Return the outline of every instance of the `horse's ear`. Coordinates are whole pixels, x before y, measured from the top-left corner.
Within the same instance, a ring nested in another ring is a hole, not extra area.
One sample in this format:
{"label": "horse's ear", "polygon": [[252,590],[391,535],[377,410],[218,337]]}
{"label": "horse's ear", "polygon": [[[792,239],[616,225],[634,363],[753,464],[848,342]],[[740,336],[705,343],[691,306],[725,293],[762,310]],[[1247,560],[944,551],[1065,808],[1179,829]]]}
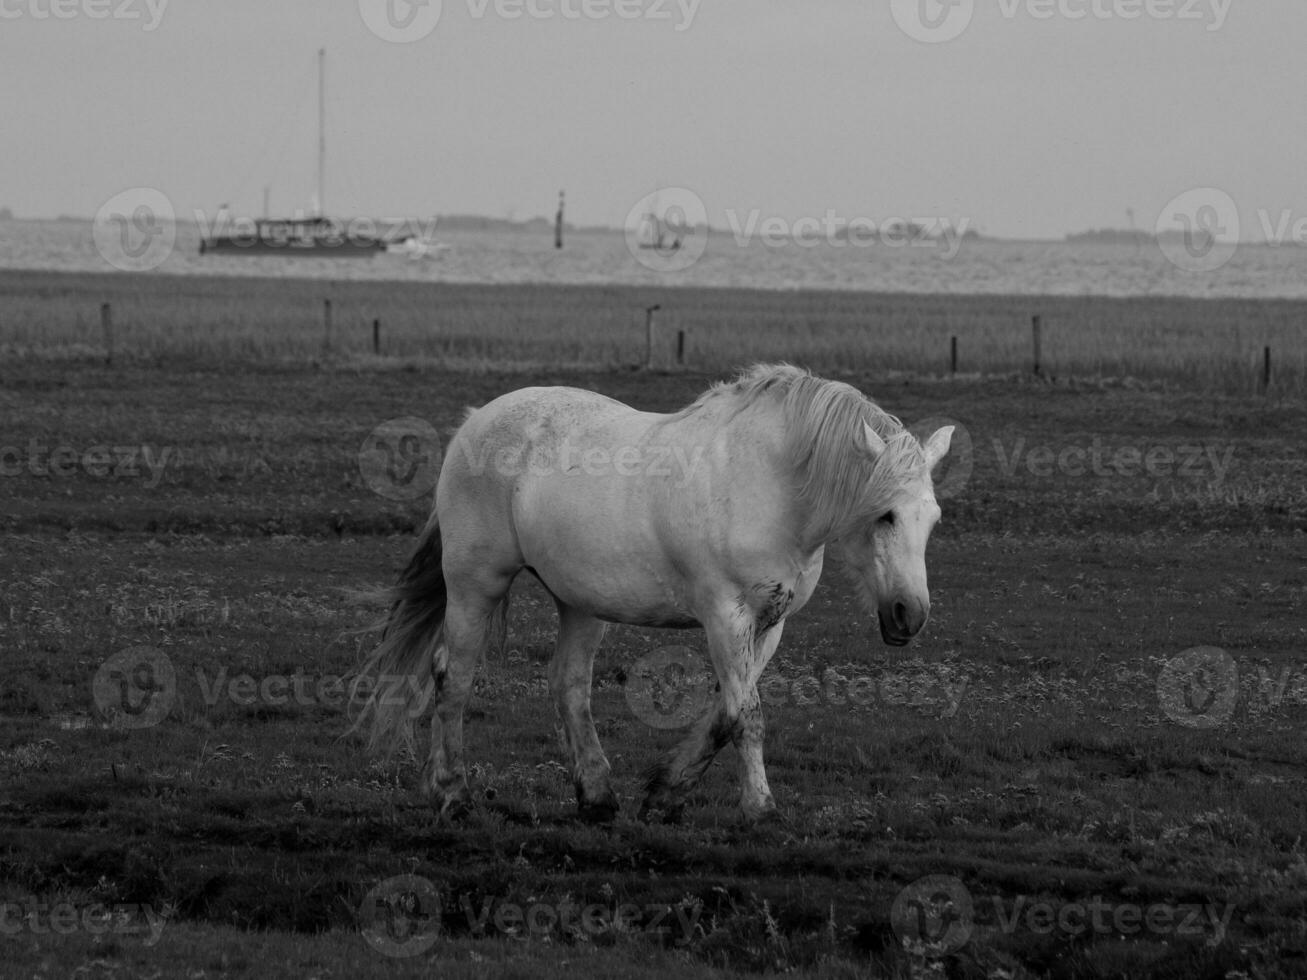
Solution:
{"label": "horse's ear", "polygon": [[887,443],[868,423],[864,423],[864,436],[866,447],[870,452],[874,458],[879,456],[887,449]]}
{"label": "horse's ear", "polygon": [[923,449],[927,463],[928,469],[933,469],[943,458],[947,454],[955,427],[950,425],[942,427],[931,435]]}

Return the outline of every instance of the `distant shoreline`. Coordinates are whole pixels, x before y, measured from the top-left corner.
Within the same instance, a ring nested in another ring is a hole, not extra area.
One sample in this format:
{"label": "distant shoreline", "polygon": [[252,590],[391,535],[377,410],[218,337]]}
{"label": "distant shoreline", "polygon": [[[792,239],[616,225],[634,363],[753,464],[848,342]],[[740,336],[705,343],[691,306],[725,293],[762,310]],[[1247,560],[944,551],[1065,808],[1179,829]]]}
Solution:
{"label": "distant shoreline", "polygon": [[[1217,266],[1209,272],[1186,270],[1185,255],[1203,254],[1171,244],[1096,244],[968,238],[949,228],[934,236],[883,232],[843,239],[810,230],[780,235],[754,227],[696,236],[685,251],[669,254],[646,253],[621,232],[588,230],[566,233],[564,249],[556,249],[553,233],[525,228],[478,230],[420,228],[412,232],[429,250],[392,249],[368,258],[340,261],[309,253],[205,255],[203,228],[187,221],[136,230],[84,223],[29,222],[0,224],[0,269],[97,274],[116,270],[149,270],[170,276],[408,282],[415,283],[629,285],[663,291],[741,286],[775,293],[828,289],[873,294],[1021,295],[1179,297],[1307,298],[1303,251],[1262,247],[1216,253]],[[160,245],[146,256],[139,247],[149,240]]]}
{"label": "distant shoreline", "polygon": [[[1152,247],[1173,236],[1159,236],[1150,232],[1119,229],[1093,229],[1066,233],[1062,238],[1008,237],[970,230],[969,237],[983,243],[1026,245],[1138,245]],[[434,229],[451,231],[477,231],[510,234],[533,234],[553,236],[554,221],[540,217],[520,221],[476,215],[436,215]],[[60,214],[55,217],[34,217],[0,213],[0,222],[36,224],[92,224],[94,218]],[[626,229],[602,225],[573,225],[564,221],[564,231],[566,235],[625,234]],[[1239,246],[1280,248],[1284,246],[1264,241],[1240,239]],[[711,236],[732,237],[735,233],[730,229],[710,225],[707,230]],[[188,218],[175,221],[179,225],[199,227],[200,222]],[[357,220],[340,216],[341,221]],[[1291,242],[1282,245],[1292,246]]]}

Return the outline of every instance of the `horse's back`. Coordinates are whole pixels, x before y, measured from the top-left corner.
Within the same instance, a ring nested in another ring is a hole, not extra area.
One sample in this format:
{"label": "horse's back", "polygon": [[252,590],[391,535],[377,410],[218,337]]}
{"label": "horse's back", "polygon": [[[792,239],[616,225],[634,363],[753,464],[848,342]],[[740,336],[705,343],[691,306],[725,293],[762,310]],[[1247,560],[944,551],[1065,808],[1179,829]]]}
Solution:
{"label": "horse's back", "polygon": [[668,546],[668,481],[680,474],[651,464],[669,461],[672,454],[652,454],[649,447],[664,438],[657,424],[668,417],[644,412],[594,392],[565,387],[536,387],[511,392],[472,412],[450,445],[437,494],[441,523],[475,529],[483,547],[488,537],[531,567],[556,596],[602,617],[630,622],[688,624],[684,595],[661,584],[673,578]]}
{"label": "horse's back", "polygon": [[[538,472],[547,460],[553,462],[569,441],[577,445],[603,442],[605,437],[630,438],[655,417],[607,396],[588,390],[562,386],[539,386],[519,389],[505,394],[470,413],[450,446],[460,450],[454,459],[472,459],[510,461],[518,452],[526,455],[525,464],[533,461]],[[514,468],[498,466],[497,471]]]}
{"label": "horse's back", "polygon": [[613,489],[605,478],[614,475],[613,465],[624,451],[645,441],[652,425],[663,416],[641,412],[615,399],[587,390],[560,386],[523,388],[510,392],[471,412],[448,448],[437,494],[438,508],[444,497],[452,507],[458,497],[481,497],[486,504],[518,508],[543,496],[562,496],[564,500],[609,495]]}
{"label": "horse's back", "polygon": [[519,419],[531,416],[552,418],[563,424],[570,420],[582,420],[602,414],[636,413],[635,409],[618,400],[591,390],[566,386],[531,386],[505,393],[473,412],[474,417],[483,413],[489,417]]}

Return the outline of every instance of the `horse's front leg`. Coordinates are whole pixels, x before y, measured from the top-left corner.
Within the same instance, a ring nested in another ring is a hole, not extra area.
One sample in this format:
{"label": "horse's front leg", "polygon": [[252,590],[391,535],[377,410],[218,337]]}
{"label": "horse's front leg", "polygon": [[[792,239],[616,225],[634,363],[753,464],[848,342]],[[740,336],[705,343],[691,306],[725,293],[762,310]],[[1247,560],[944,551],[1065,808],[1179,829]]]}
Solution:
{"label": "horse's front leg", "polygon": [[758,665],[755,671],[751,671],[747,689],[740,704],[733,731],[734,739],[739,757],[739,771],[741,786],[740,807],[745,820],[752,823],[763,819],[777,810],[769,787],[765,771],[763,750],[765,726],[761,703],[757,688],[758,678],[774,653],[780,641],[784,625],[783,621],[775,624],[757,641],[755,657]]}
{"label": "horse's front leg", "polygon": [[763,763],[764,722],[757,687],[759,677],[774,653],[783,633],[783,623],[778,622],[758,636],[752,616],[739,609],[706,626],[710,650],[720,689],[711,708],[695,724],[687,737],[647,773],[646,798],[641,810],[641,819],[678,820],[688,795],[725,742],[734,741],[740,754],[741,793],[740,807],[746,821],[755,822],[775,810]]}

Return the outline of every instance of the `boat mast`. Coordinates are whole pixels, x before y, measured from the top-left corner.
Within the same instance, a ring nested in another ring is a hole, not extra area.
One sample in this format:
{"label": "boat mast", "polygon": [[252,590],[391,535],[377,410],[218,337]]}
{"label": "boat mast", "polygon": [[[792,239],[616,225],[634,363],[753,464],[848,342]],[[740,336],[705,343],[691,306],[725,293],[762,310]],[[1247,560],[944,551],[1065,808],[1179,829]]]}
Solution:
{"label": "boat mast", "polygon": [[319,105],[318,122],[319,138],[318,145],[317,192],[317,212],[319,217],[325,213],[324,186],[325,156],[326,151],[325,132],[325,49],[320,49],[318,53],[319,71],[318,97]]}

